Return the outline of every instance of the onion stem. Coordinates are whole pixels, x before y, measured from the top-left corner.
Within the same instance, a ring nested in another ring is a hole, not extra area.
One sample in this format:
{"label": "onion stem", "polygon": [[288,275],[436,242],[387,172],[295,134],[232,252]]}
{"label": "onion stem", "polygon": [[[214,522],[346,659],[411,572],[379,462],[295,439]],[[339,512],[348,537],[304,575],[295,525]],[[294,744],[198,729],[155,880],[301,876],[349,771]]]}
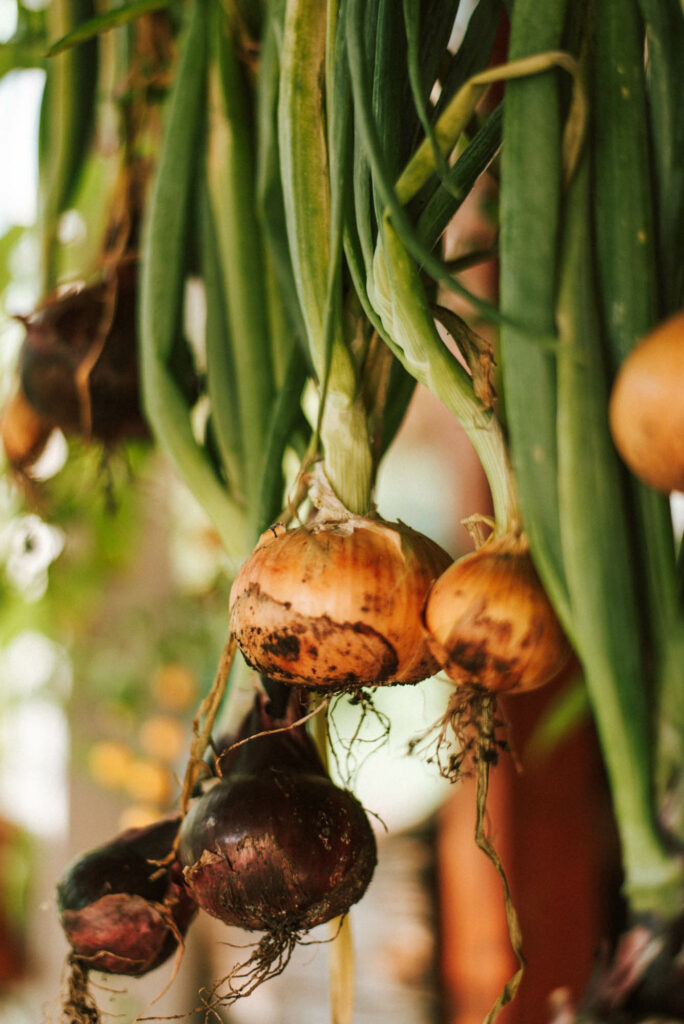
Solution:
{"label": "onion stem", "polygon": [[[555,352],[535,344],[527,331],[511,325],[513,320],[527,325],[536,335],[555,336],[556,271],[562,170],[558,75],[549,72],[508,83],[505,94],[501,184],[501,308],[507,319],[501,328],[500,336],[506,419],[523,520],[537,571],[571,640],[572,633],[560,541],[556,441]],[[568,0],[552,0],[540,7],[536,0],[516,0],[508,56],[513,59],[560,47]]]}
{"label": "onion stem", "polygon": [[339,197],[331,198],[327,142],[324,127],[326,121],[320,84],[324,75],[326,58],[327,5],[317,0],[291,0],[287,4],[282,48],[279,111],[279,136],[286,219],[295,281],[306,330],[310,353],[320,388],[325,390],[325,405],[322,411],[321,434],[325,455],[325,471],[337,495],[352,512],[363,514],[369,509],[373,467],[364,405],[359,391],[353,359],[344,341],[341,316],[341,296],[337,287],[341,240],[334,237],[330,203],[339,204]]}
{"label": "onion stem", "polygon": [[172,353],[179,329],[185,277],[185,256],[188,231],[190,186],[196,169],[195,161],[205,93],[206,49],[205,27],[206,5],[199,3],[192,8],[175,83],[170,98],[165,135],[150,203],[143,246],[140,311],[141,379],[146,415],[160,445],[168,454],[192,493],[212,519],[228,554],[242,553],[245,533],[245,518],[216,472],[208,453],[194,438],[190,420],[190,410],[171,369]]}
{"label": "onion stem", "polygon": [[652,786],[652,739],[646,692],[643,635],[620,470],[607,423],[607,392],[602,359],[590,240],[586,227],[589,208],[589,169],[585,160],[568,192],[559,301],[558,414],[560,519],[563,556],[568,583],[576,648],[582,663],[608,773],[622,847],[626,897],[633,913],[652,912],[665,919],[679,913],[684,889],[684,868],[678,858],[667,853],[657,828]]}

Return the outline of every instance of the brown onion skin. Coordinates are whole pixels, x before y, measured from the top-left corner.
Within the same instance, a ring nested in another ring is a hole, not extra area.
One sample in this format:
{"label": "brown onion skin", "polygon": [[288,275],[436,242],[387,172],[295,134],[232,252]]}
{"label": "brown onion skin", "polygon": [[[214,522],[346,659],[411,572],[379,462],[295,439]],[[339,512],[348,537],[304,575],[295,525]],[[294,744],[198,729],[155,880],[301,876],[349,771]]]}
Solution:
{"label": "brown onion skin", "polygon": [[451,557],[430,539],[402,524],[390,524],[378,517],[353,517],[337,520],[319,519],[290,531],[278,526],[265,533],[235,579],[230,596],[231,629],[247,661],[260,672],[282,682],[319,688],[356,688],[368,685],[417,682],[433,674],[438,667],[424,640],[420,624],[420,610],[430,585],[451,561]]}
{"label": "brown onion skin", "polygon": [[[110,271],[101,282],[55,296],[49,296],[35,312],[25,319],[26,337],[19,354],[19,370],[22,390],[27,400],[39,415],[68,434],[83,434],[85,422],[83,399],[77,384],[77,375],[82,364],[97,351],[97,356],[87,378],[90,409],[90,435],[106,443],[137,437],[147,437],[149,432],[141,412],[138,375],[136,306],[137,302],[137,259],[128,257]],[[113,311],[108,308],[112,291],[115,296]]]}
{"label": "brown onion skin", "polygon": [[181,820],[177,816],[146,827],[126,830],[110,842],[80,857],[68,867],[57,886],[57,898],[60,921],[73,952],[91,968],[114,974],[140,976],[162,964],[178,947],[177,935],[184,935],[197,909],[183,882],[180,866],[175,860],[156,877],[159,868],[150,862],[164,859],[170,852]]}
{"label": "brown onion skin", "polygon": [[304,931],[344,913],[361,898],[369,883],[376,864],[376,843],[364,809],[350,792],[337,788],[325,773],[312,744],[300,726],[280,734],[256,738],[242,747],[228,774],[192,802],[179,833],[179,854],[187,886],[200,907],[223,922],[249,930],[272,931],[284,928],[295,932]]}
{"label": "brown onion skin", "polygon": [[627,356],[614,383],[609,409],[611,429],[616,447],[623,459],[636,476],[655,490],[666,493],[675,490],[684,491],[684,311],[680,311],[650,332]]}
{"label": "brown onion skin", "polygon": [[488,542],[477,551],[458,560],[434,584],[426,601],[423,618],[429,643],[444,670],[455,683],[481,687],[492,692],[524,692],[538,688],[557,676],[569,661],[572,651],[538,577],[524,539],[503,536]]}

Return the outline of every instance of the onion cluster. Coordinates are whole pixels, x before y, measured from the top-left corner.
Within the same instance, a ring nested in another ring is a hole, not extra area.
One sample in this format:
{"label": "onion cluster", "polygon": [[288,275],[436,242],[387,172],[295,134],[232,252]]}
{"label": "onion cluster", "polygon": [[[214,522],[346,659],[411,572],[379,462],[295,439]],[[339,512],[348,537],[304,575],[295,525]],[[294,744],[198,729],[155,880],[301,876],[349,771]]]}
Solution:
{"label": "onion cluster", "polygon": [[419,613],[431,584],[450,563],[451,557],[430,539],[400,523],[389,523],[377,516],[346,516],[332,519],[319,515],[310,523],[288,531],[280,525],[266,531],[236,577],[230,595],[231,630],[248,663],[266,675],[283,682],[313,687],[348,689],[388,683],[413,683],[432,675],[438,667],[422,632]]}

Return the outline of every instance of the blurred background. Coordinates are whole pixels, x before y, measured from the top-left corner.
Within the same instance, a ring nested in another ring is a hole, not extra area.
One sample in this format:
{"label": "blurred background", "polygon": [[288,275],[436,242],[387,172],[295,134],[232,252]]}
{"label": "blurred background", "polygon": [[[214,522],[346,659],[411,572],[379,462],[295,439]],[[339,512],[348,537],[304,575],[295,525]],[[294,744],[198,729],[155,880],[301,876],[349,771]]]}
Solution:
{"label": "blurred background", "polygon": [[[70,860],[128,826],[153,821],[176,805],[196,706],[211,682],[226,633],[231,567],[206,517],[149,441],[135,441],[106,452],[55,433],[28,480],[17,478],[6,465],[0,479],[0,1020],[5,1024],[57,1021],[66,945],[57,922],[54,886]],[[364,722],[364,762],[352,768],[356,793],[374,817],[380,861],[368,893],[351,915],[357,962],[356,1016],[358,1024],[473,1024],[482,1020],[515,964],[509,947],[499,879],[473,842],[474,790],[469,780],[454,787],[440,778],[436,765],[408,753],[408,743],[439,718],[451,689],[446,680],[432,679],[418,686],[376,693],[376,707],[392,719],[389,741],[381,744],[378,721]],[[552,687],[505,704],[512,752],[494,772],[489,805],[490,832],[509,874],[530,964],[518,1000],[501,1018],[508,1024],[543,1024],[560,989],[581,994],[604,937],[619,923],[619,877],[612,821],[600,764],[580,682],[570,673]],[[471,449],[452,417],[420,387],[380,473],[376,502],[382,515],[424,531],[456,557],[473,546],[461,519],[490,511],[487,488]],[[9,401],[26,317],[40,300],[37,192],[37,135],[44,71],[1,68],[0,84],[0,400]],[[103,1011],[124,1024],[140,1016],[161,1016],[191,1012],[200,986],[226,974],[248,938],[203,917],[192,926],[182,963],[166,965],[141,982],[97,976],[96,989]],[[327,1020],[329,951],[325,941],[299,948],[286,972],[226,1013],[226,1021],[305,1024]],[[89,182],[76,207],[61,216],[59,231],[65,265],[77,265],[89,235],[88,194],[97,195],[97,183]],[[477,249],[492,242],[486,212],[488,183],[454,225],[453,242],[463,249],[464,233]],[[11,0],[0,0],[0,43],[12,38],[18,6]],[[340,701],[335,712],[335,730],[351,736],[359,709]],[[495,294],[496,266],[489,263],[473,286]],[[153,1004],[177,970],[173,988]],[[329,939],[325,927],[310,938]]]}

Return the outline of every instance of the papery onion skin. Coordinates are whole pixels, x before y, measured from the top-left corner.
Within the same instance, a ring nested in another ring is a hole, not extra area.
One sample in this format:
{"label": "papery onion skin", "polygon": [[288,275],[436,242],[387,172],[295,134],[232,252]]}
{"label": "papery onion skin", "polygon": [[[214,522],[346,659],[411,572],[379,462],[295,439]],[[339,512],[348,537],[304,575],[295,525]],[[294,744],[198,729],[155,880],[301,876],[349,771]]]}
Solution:
{"label": "papery onion skin", "polygon": [[492,692],[526,692],[544,685],[559,674],[571,657],[571,649],[538,577],[524,539],[504,535],[488,542],[479,550],[456,561],[433,586],[425,604],[423,619],[430,646],[444,670],[454,682],[483,688]]}
{"label": "papery onion skin", "polygon": [[417,682],[436,672],[437,665],[425,642],[420,625],[420,610],[430,585],[451,561],[451,557],[430,539],[402,524],[390,524],[378,517],[351,517],[339,520],[319,519],[297,529],[267,531],[236,577],[230,596],[231,629],[247,661],[261,672],[282,682],[321,688],[356,688],[368,685]]}
{"label": "papery onion skin", "polygon": [[614,383],[610,404],[610,423],[614,441],[621,456],[637,477],[656,490],[665,493],[675,490],[684,491],[684,311],[680,311],[650,332],[627,356]]}
{"label": "papery onion skin", "polygon": [[175,860],[160,872],[153,862],[164,859],[170,852],[181,821],[177,816],[146,827],[126,830],[110,842],[80,857],[67,868],[57,887],[57,900],[61,924],[75,955],[87,963],[88,967],[110,973],[138,977],[159,966],[177,949],[179,935],[183,935],[198,909],[183,884],[180,865]]}
{"label": "papery onion skin", "polygon": [[[376,843],[363,807],[350,792],[337,788],[325,773],[314,748],[301,725],[280,734],[256,737],[241,747],[226,776],[210,784],[206,793],[192,802],[179,834],[179,857],[184,866],[185,881],[199,906],[225,923],[251,930],[299,933],[347,912],[366,890],[376,865]],[[261,709],[261,724],[268,726]]]}

